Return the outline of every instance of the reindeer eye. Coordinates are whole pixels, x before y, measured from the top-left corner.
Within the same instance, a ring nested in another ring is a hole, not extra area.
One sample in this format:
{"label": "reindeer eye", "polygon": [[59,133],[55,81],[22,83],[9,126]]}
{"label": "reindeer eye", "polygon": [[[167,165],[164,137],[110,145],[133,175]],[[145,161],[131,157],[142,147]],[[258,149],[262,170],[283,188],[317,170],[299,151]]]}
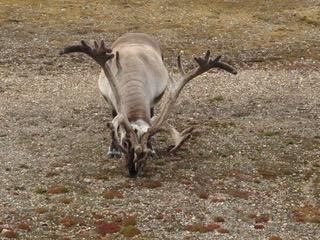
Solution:
{"label": "reindeer eye", "polygon": [[138,135],[138,130],[136,129],[134,129],[136,135],[137,133]]}

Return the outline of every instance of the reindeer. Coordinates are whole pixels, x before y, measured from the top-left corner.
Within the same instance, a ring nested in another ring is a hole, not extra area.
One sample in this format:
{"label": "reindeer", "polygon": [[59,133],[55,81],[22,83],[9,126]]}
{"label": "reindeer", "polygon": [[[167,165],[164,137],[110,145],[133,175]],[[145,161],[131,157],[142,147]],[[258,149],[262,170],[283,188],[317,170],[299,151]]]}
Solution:
{"label": "reindeer", "polygon": [[[164,64],[162,54],[159,43],[152,37],[146,34],[140,33],[127,33],[120,37],[113,43],[111,48],[107,48],[103,40],[98,44],[95,40],[93,49],[85,41],[81,41],[81,45],[74,45],[68,46],[60,51],[60,55],[69,53],[78,52],[85,53],[98,63],[102,69],[98,81],[98,85],[103,97],[111,105],[113,121],[107,125],[111,128],[111,142],[108,154],[111,158],[120,154],[125,157],[127,166],[130,176],[142,175],[145,166],[153,151],[150,141],[151,137],[163,130],[170,133],[174,141],[174,146],[169,150],[174,153],[191,135],[194,127],[189,127],[180,132],[167,122],[168,115],[172,110],[176,101],[185,85],[192,79],[213,68],[219,68],[227,71],[233,74],[237,73],[235,69],[227,64],[220,61],[221,55],[214,59],[210,57],[210,51],[208,50],[204,57],[198,57],[194,58],[198,66],[186,74],[183,69],[180,55],[177,60],[180,79],[174,80],[169,74]],[[154,117],[154,107],[164,95],[165,91],[169,91],[158,115]]]}

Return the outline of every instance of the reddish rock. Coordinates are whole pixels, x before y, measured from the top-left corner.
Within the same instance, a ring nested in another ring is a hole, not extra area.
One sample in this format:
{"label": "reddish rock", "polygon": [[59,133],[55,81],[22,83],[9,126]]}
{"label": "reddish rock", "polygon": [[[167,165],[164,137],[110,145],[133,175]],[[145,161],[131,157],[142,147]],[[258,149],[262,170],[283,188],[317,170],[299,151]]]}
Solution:
{"label": "reddish rock", "polygon": [[17,232],[16,232],[12,229],[6,229],[6,228],[2,230],[1,235],[2,236],[8,238],[17,238],[18,236]]}

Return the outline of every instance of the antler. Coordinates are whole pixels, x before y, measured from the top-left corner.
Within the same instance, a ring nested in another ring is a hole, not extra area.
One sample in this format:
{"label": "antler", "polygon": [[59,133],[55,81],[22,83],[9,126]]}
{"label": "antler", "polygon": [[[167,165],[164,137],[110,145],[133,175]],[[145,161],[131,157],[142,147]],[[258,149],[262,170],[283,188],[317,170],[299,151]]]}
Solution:
{"label": "antler", "polygon": [[[121,100],[119,92],[119,88],[118,88],[116,79],[111,70],[107,62],[112,59],[114,56],[111,49],[105,47],[105,44],[103,40],[100,41],[100,45],[94,40],[94,48],[91,48],[86,42],[82,40],[80,45],[72,45],[66,47],[60,51],[60,55],[70,53],[77,52],[81,52],[86,54],[98,63],[102,68],[108,80],[116,101],[116,108],[119,114],[113,119],[112,124],[114,128],[116,135],[115,137],[119,145],[121,145],[119,142],[119,137],[117,133],[119,125],[123,126],[126,130],[127,134],[133,131],[133,130],[125,113],[122,108]],[[120,53],[116,52],[116,58],[118,71],[122,70],[119,62],[119,54]]]}
{"label": "antler", "polygon": [[227,71],[233,74],[237,74],[237,71],[232,67],[226,63],[220,62],[221,56],[219,56],[214,59],[210,57],[210,51],[208,50],[204,57],[196,57],[193,59],[197,62],[198,66],[189,72],[190,73],[185,74],[181,63],[181,58],[182,57],[178,56],[178,67],[181,77],[180,81],[174,82],[170,77],[170,85],[169,94],[161,110],[160,114],[156,117],[148,131],[142,138],[141,144],[145,144],[148,138],[153,135],[160,131],[164,130],[170,132],[174,139],[175,143],[174,148],[170,151],[175,151],[189,138],[191,133],[193,129],[189,128],[184,130],[181,134],[172,126],[165,122],[177,99],[185,85],[192,79],[213,68],[219,68]]}
{"label": "antler", "polygon": [[70,53],[76,52],[80,52],[84,53],[88,55],[92,58],[102,67],[104,66],[106,62],[114,57],[114,54],[112,53],[112,49],[108,48],[105,47],[105,44],[103,40],[100,41],[100,46],[95,40],[94,43],[95,48],[91,48],[86,42],[82,40],[80,45],[74,45],[68,46],[63,49],[59,52],[60,55]]}

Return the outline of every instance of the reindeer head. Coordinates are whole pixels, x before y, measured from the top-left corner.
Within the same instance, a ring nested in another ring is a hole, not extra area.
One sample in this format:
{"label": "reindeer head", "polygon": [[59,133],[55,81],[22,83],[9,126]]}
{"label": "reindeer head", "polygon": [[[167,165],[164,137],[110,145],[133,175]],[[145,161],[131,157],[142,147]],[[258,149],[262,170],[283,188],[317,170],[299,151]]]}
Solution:
{"label": "reindeer head", "polygon": [[198,66],[186,74],[182,67],[180,55],[178,58],[178,67],[180,74],[180,79],[175,80],[170,78],[167,97],[159,114],[151,120],[151,125],[146,127],[135,126],[135,124],[130,123],[127,116],[122,103],[119,89],[116,78],[121,70],[121,66],[119,60],[119,53],[116,51],[116,64],[119,72],[114,76],[107,62],[115,56],[110,49],[106,48],[103,40],[100,43],[94,42],[94,48],[89,47],[83,40],[80,45],[75,45],[64,48],[59,54],[75,52],[81,52],[85,53],[94,59],[102,68],[108,80],[114,95],[118,114],[112,121],[109,127],[114,132],[113,137],[115,142],[121,150],[125,158],[130,175],[133,176],[141,174],[152,151],[148,146],[148,141],[152,136],[161,131],[165,131],[170,133],[174,141],[174,147],[169,150],[174,153],[189,137],[194,127],[189,127],[180,133],[166,121],[173,108],[176,101],[185,85],[192,79],[213,68],[219,68],[227,71],[233,74],[237,73],[234,68],[220,61],[221,55],[214,59],[210,57],[210,51],[207,51],[204,57],[200,57],[194,58]]}

